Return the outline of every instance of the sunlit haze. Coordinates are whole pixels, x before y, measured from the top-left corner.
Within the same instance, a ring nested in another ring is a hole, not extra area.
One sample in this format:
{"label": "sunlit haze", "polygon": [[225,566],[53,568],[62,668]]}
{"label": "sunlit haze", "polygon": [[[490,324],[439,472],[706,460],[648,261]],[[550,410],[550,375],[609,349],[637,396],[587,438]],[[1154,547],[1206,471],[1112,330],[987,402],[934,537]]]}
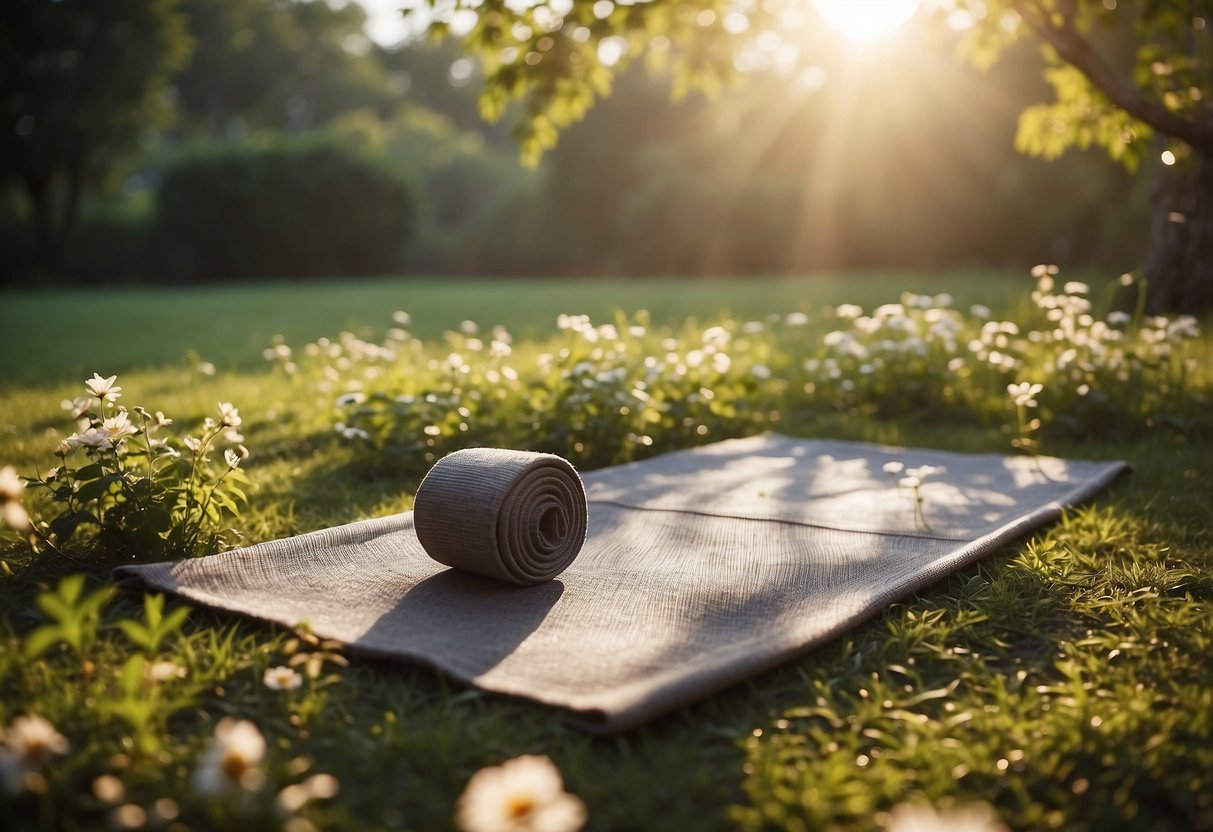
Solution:
{"label": "sunlit haze", "polygon": [[827,24],[856,42],[868,42],[890,33],[902,26],[912,18],[920,5],[920,0],[814,0],[813,6]]}

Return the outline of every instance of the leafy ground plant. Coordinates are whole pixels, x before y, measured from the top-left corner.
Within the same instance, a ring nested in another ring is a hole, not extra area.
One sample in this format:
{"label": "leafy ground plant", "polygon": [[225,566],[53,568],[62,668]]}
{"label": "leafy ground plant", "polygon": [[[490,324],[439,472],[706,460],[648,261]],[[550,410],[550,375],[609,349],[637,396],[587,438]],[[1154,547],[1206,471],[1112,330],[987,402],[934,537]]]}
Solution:
{"label": "leafy ground plant", "polygon": [[[843,376],[887,401],[804,391],[823,377],[804,365],[834,355],[824,336],[851,328],[836,308],[772,320],[758,310],[684,323],[648,323],[643,339],[628,332],[629,368],[704,351],[704,332],[717,325],[729,332],[730,382],[710,388],[727,405],[737,381],[762,401],[739,427],[966,451],[1007,452],[1021,431],[1012,382],[1044,385],[1023,408],[1040,452],[1076,458],[1125,458],[1135,467],[1091,505],[910,597],[818,651],[628,735],[603,740],[579,734],[548,709],[457,687],[423,668],[351,659],[306,632],[283,631],[138,592],[113,592],[102,569],[84,576],[62,558],[32,557],[24,537],[0,537],[0,555],[12,570],[0,578],[0,824],[7,828],[444,830],[537,819],[544,807],[589,829],[806,830],[1009,829],[1213,830],[1213,623],[1213,546],[1207,517],[1213,497],[1213,440],[1203,428],[1212,369],[1210,335],[1147,336],[1172,350],[1145,384],[1169,384],[1166,402],[1108,382],[1114,417],[1074,431],[1063,425],[1065,385],[1045,364],[1071,347],[1030,341],[1049,318],[1026,294],[1019,306],[1013,297],[987,319],[952,302],[971,343],[988,320],[1015,324],[1023,334],[991,331],[988,347],[1024,341],[1022,366],[994,373],[960,336],[955,347],[975,368],[966,390],[980,406],[953,410],[906,394],[923,379],[891,369]],[[224,519],[250,540],[265,540],[409,508],[416,478],[388,459],[390,446],[332,430],[357,404],[334,406],[334,398],[388,382],[349,366],[295,349],[296,372],[234,372],[220,359],[214,376],[172,366],[123,376],[183,423],[201,424],[219,400],[239,399],[259,490],[250,504]],[[512,329],[507,365],[528,376],[546,354],[565,398],[596,388],[611,365],[575,314],[553,335],[544,309]],[[70,349],[48,385],[9,388],[0,422],[0,459],[30,472],[56,445],[45,417],[77,389]],[[434,321],[410,362],[365,362],[426,390],[455,348]],[[15,476],[0,492],[4,518],[47,517],[50,491],[22,486]],[[409,295],[391,307],[462,309],[462,286],[422,300]],[[491,417],[521,425],[530,405],[505,398]],[[889,496],[914,510],[905,470],[890,473]],[[587,284],[566,309],[579,312],[602,302],[602,287]],[[585,443],[587,453],[611,455],[621,434],[599,433]],[[677,441],[709,441],[723,422],[699,421]],[[853,299],[873,314],[887,301],[856,281]],[[98,536],[73,537],[77,557],[101,560]],[[647,445],[632,441],[629,453],[650,453],[668,440],[656,422]],[[492,328],[465,331],[450,319],[451,332],[489,344]],[[232,325],[253,328],[264,311],[239,310]],[[970,280],[932,286],[934,294],[970,292]],[[131,334],[132,351],[164,348],[157,339]],[[449,427],[470,442],[487,420]],[[634,308],[613,326],[645,326]],[[601,366],[561,378],[584,359]],[[1132,318],[1116,326],[1138,345]],[[240,307],[215,288],[215,307]],[[929,311],[902,300],[907,319]]]}
{"label": "leafy ground plant", "polygon": [[[212,551],[230,542],[220,527],[225,517],[238,517],[250,481],[240,467],[249,454],[239,430],[243,421],[236,407],[226,402],[218,404],[218,419],[206,417],[197,436],[188,435],[179,440],[167,434],[173,421],[160,410],[153,413],[138,405],[132,413],[116,403],[122,394],[115,375],[105,378],[97,374],[84,383],[88,395],[62,402],[77,423],[77,430],[59,442],[54,452],[61,462],[44,473],[25,478],[28,486],[49,493],[46,511],[13,525],[26,533],[34,550],[52,552],[76,562],[88,551],[104,553],[105,560],[156,560],[171,554],[185,556]],[[223,466],[215,473],[211,455],[222,441],[230,446],[223,450]]]}

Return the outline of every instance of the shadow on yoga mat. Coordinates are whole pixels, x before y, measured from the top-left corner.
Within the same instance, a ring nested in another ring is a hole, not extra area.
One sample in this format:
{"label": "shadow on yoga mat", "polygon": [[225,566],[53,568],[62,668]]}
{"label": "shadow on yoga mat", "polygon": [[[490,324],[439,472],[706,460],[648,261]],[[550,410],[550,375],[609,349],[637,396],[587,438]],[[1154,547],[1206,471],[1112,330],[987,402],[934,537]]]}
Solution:
{"label": "shadow on yoga mat", "polygon": [[[564,585],[559,579],[528,587],[512,586],[499,581],[450,569],[422,580],[403,593],[398,604],[378,618],[363,635],[351,643],[351,647],[368,653],[399,659],[402,649],[419,662],[430,664],[426,657],[435,654],[459,654],[461,668],[475,677],[490,671],[537,630],[564,593]],[[476,609],[476,616],[468,616],[468,609]]]}
{"label": "shadow on yoga mat", "polygon": [[[766,434],[677,452],[582,475],[589,504],[589,531],[582,551],[557,581],[522,588],[449,571],[428,556],[417,538],[412,513],[372,519],[194,560],[119,568],[114,575],[120,582],[175,592],[196,603],[290,626],[307,622],[318,636],[343,641],[352,651],[419,662],[484,690],[518,696],[562,709],[584,728],[596,732],[624,731],[790,660],[858,625],[896,601],[1059,517],[1063,509],[1090,498],[1127,467],[1124,463],[965,454]],[[937,467],[921,487],[922,517],[916,515],[914,493],[898,486],[883,469],[889,462]],[[456,510],[449,521],[457,526],[467,515]]]}

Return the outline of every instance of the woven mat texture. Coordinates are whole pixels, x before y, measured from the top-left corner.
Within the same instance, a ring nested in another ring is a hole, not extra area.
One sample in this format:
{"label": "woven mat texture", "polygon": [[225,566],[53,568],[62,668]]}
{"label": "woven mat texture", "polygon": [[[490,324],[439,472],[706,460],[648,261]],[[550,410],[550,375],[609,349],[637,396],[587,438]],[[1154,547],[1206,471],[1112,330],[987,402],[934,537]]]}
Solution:
{"label": "woven mat texture", "polygon": [[[1123,463],[964,454],[762,434],[582,474],[589,500],[589,531],[581,554],[556,580],[523,587],[445,567],[427,556],[417,538],[411,513],[362,521],[199,559],[118,568],[119,582],[169,591],[206,606],[290,626],[306,621],[318,636],[343,641],[351,651],[423,663],[472,686],[560,707],[586,730],[607,733],[628,729],[778,665],[846,631],[903,597],[1059,516],[1061,509],[1093,496],[1127,466]],[[913,492],[897,487],[882,468],[889,461],[941,467],[921,488],[926,526],[915,517]]]}

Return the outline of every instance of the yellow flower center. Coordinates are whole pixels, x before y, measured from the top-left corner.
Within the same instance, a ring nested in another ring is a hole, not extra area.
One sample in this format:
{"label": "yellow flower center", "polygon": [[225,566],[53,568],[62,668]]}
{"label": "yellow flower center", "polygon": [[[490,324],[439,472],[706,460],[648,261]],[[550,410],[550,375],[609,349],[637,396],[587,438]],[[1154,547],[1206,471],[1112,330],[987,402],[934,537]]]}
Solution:
{"label": "yellow flower center", "polygon": [[506,816],[511,820],[520,820],[529,816],[535,810],[535,801],[530,795],[514,795],[507,800],[505,811]]}
{"label": "yellow flower center", "polygon": [[247,761],[241,754],[233,752],[229,752],[224,756],[219,769],[228,780],[235,783],[239,783],[249,766]]}

